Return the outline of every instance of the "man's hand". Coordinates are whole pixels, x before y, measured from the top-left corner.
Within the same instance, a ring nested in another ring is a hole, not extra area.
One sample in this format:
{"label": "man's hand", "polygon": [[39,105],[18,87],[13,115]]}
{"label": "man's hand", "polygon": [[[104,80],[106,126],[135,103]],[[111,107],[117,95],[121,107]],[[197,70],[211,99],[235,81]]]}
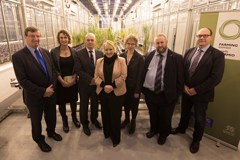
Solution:
{"label": "man's hand", "polygon": [[189,87],[185,85],[184,86],[184,92],[190,96],[191,96],[190,92],[189,91]]}
{"label": "man's hand", "polygon": [[90,83],[89,85],[96,85],[94,78],[93,78]]}
{"label": "man's hand", "polygon": [[49,97],[53,95],[54,91],[53,87],[52,89],[53,84],[52,84],[47,88],[46,89],[46,90],[43,96],[44,97]]}
{"label": "man's hand", "polygon": [[139,94],[135,93],[134,94],[134,98],[139,98]]}
{"label": "man's hand", "polygon": [[194,88],[190,88],[189,90],[190,96],[196,95],[197,93]]}
{"label": "man's hand", "polygon": [[105,92],[109,94],[110,93],[113,91],[113,87],[110,85],[105,85],[104,90]]}

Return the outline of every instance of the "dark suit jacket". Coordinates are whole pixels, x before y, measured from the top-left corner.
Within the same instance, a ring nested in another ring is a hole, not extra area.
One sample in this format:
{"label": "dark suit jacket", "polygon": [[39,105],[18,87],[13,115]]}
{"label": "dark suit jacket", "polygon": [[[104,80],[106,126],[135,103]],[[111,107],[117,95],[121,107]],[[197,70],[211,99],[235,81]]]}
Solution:
{"label": "dark suit jacket", "polygon": [[13,53],[12,60],[14,69],[17,79],[19,83],[22,87],[24,91],[24,100],[26,105],[28,106],[32,106],[36,104],[40,104],[45,102],[46,98],[42,98],[45,92],[47,87],[49,87],[52,83],[56,88],[56,72],[54,67],[51,61],[49,52],[45,49],[39,47],[39,50],[45,62],[46,66],[49,76],[49,80],[48,82],[47,76],[43,68],[33,56],[27,47],[25,47],[14,54]]}
{"label": "dark suit jacket", "polygon": [[225,60],[224,53],[211,46],[210,46],[200,61],[191,78],[189,80],[189,68],[191,64],[191,60],[197,48],[197,47],[192,48],[186,51],[185,55],[184,56],[184,74],[185,84],[190,88],[194,88],[197,93],[197,95],[192,96],[193,99],[206,102],[212,102],[214,99],[214,87],[218,85],[221,81],[224,71],[225,64]]}
{"label": "dark suit jacket", "polygon": [[[174,52],[169,49],[168,48],[167,58],[165,66],[164,77],[164,91],[166,98],[169,103],[175,101],[173,100],[177,100],[178,96],[182,94],[184,86],[184,80],[183,63],[183,59],[181,55]],[[149,65],[156,51],[156,50],[146,54],[145,64],[143,74],[143,82],[141,83],[144,83],[146,74],[148,70]],[[144,94],[144,89],[143,92]]]}
{"label": "dark suit jacket", "polygon": [[[76,67],[75,67],[77,75],[79,76],[79,89],[83,91],[88,88],[91,81],[94,77],[94,72],[95,72],[93,68],[92,67],[91,61],[89,57],[89,55],[86,48],[83,49],[77,52],[76,55]],[[103,52],[100,51],[95,49],[96,59],[96,60],[104,56]]]}
{"label": "dark suit jacket", "polygon": [[[57,76],[60,75],[61,75],[60,59],[60,46],[57,47],[52,49],[50,53],[51,55],[52,60],[57,71],[55,72],[57,72]],[[69,48],[70,50],[73,58],[74,60],[74,64],[76,61],[76,50],[74,48],[70,47]],[[72,73],[73,74],[75,74],[75,69],[74,67]],[[75,67],[75,63],[74,66]]]}
{"label": "dark suit jacket", "polygon": [[[135,93],[139,93],[138,94],[141,92],[142,84],[142,76],[144,65],[144,57],[135,50],[133,55],[130,61],[128,66],[127,67],[127,72],[126,85],[130,87],[135,87]],[[125,52],[121,54],[118,56],[125,58],[127,65],[127,53]]]}

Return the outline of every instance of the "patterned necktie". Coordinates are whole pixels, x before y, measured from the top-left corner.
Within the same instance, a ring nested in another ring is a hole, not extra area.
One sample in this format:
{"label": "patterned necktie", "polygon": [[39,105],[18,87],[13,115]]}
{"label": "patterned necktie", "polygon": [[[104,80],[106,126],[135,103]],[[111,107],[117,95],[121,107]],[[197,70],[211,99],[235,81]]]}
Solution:
{"label": "patterned necktie", "polygon": [[45,72],[47,76],[49,82],[49,77],[45,63],[43,57],[42,57],[37,49],[35,49],[35,52],[38,59],[41,65],[45,71]]}
{"label": "patterned necktie", "polygon": [[197,55],[195,57],[189,70],[189,78],[191,78],[198,64],[198,62],[202,52],[204,52],[200,49],[199,48]]}
{"label": "patterned necktie", "polygon": [[161,91],[161,86],[162,72],[162,65],[163,55],[160,54],[159,63],[158,61],[158,66],[155,79],[155,86],[154,90],[156,94],[159,94]]}
{"label": "patterned necktie", "polygon": [[95,70],[95,67],[94,63],[93,54],[92,55],[93,51],[89,51],[90,55],[90,58],[93,69]]}

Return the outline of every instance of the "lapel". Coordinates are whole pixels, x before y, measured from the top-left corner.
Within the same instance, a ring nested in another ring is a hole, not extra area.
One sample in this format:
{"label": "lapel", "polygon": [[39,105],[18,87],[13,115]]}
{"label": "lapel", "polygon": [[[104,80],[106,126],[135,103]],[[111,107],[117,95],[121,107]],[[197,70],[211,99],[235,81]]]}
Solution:
{"label": "lapel", "polygon": [[133,55],[130,61],[128,66],[131,66],[133,64],[137,57],[138,56],[135,50],[134,51]]}
{"label": "lapel", "polygon": [[196,48],[191,51],[193,52],[190,52],[187,58],[187,67],[189,70],[189,68],[191,64],[191,60],[193,56],[197,49],[197,46]]}
{"label": "lapel", "polygon": [[[39,47],[39,50],[45,62],[45,63],[48,73],[50,79],[52,74],[52,69],[51,64],[48,63],[48,58],[49,58],[47,54],[48,54],[50,53],[46,53],[43,49]],[[41,67],[43,72],[45,73],[46,77],[48,76],[46,74],[45,71],[41,65]]]}
{"label": "lapel", "polygon": [[24,50],[25,53],[27,58],[35,65],[41,70],[45,73],[45,72],[42,66],[41,65],[35,58],[27,47],[25,47]]}
{"label": "lapel", "polygon": [[122,55],[122,56],[125,60],[127,66],[127,52],[124,52]]}
{"label": "lapel", "polygon": [[[85,47],[85,51],[83,55],[84,57],[84,59],[86,59],[89,66],[92,70],[93,70],[93,69],[89,56],[87,49]],[[95,50],[95,52],[96,52],[96,51]]]}
{"label": "lapel", "polygon": [[210,46],[207,50],[202,58],[196,68],[194,73],[200,68],[202,67],[200,66],[204,66],[203,65],[207,60],[211,54],[212,52],[212,47]]}

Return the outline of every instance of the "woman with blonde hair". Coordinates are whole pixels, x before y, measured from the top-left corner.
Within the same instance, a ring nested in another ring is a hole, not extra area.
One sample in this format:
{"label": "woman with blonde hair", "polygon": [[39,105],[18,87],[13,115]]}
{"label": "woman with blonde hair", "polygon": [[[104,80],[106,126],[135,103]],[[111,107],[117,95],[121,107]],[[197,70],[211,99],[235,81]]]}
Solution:
{"label": "woman with blonde hair", "polygon": [[103,125],[103,130],[105,138],[111,137],[113,143],[113,147],[116,147],[120,142],[121,133],[121,129],[120,125],[121,123],[122,107],[124,99],[124,95],[126,92],[126,86],[125,81],[127,74],[127,69],[125,59],[117,56],[115,47],[112,41],[107,40],[103,45],[104,54],[105,54],[103,58],[97,60],[95,72],[95,77],[94,77],[97,87],[96,91],[100,98],[101,108],[102,121]]}

